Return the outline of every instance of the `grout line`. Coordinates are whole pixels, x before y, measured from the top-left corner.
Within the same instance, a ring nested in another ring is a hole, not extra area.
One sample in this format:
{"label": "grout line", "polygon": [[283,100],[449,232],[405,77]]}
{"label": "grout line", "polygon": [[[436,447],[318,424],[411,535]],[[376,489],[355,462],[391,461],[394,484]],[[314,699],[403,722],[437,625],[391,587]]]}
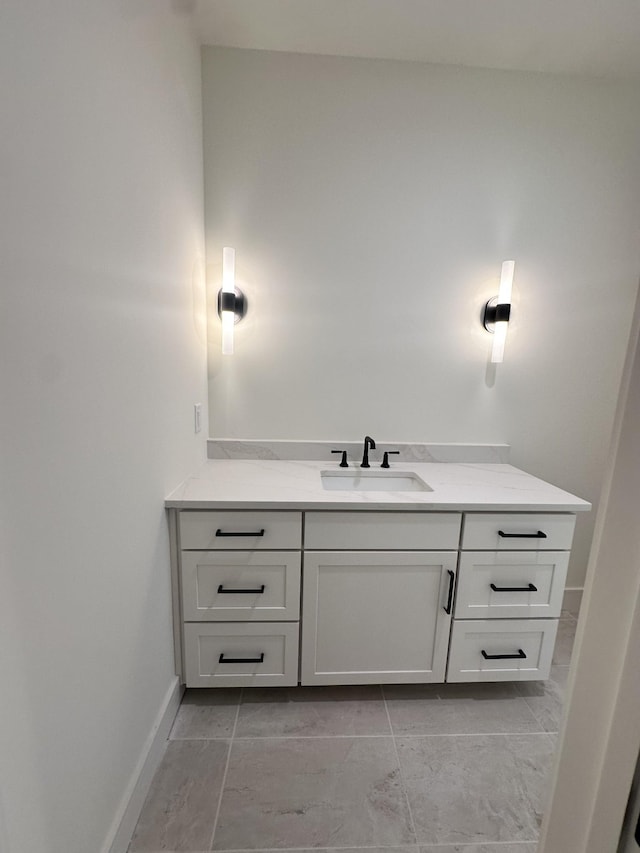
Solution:
{"label": "grout line", "polygon": [[345,739],[385,739],[394,737],[403,739],[448,737],[521,736],[551,734],[557,734],[557,730],[549,731],[542,728],[533,731],[473,732],[410,733],[401,732],[386,734],[352,734],[340,735],[336,734],[322,735],[254,735],[208,737],[185,737],[172,739],[176,742],[197,741],[206,742],[213,741],[236,742],[282,740],[322,740]]}
{"label": "grout line", "polygon": [[400,782],[408,811],[410,826],[413,836],[417,844],[417,835],[416,828],[408,795],[407,787],[405,781],[397,746],[396,740],[383,685],[380,685],[384,706],[387,717],[390,730],[391,731],[393,747],[396,758],[400,778]]}
{"label": "grout line", "polygon": [[[537,845],[540,839],[531,839],[533,840],[503,841],[494,841],[486,842],[482,841],[470,842],[449,842],[441,844],[419,844],[420,848],[428,853],[429,850],[440,850],[443,848],[450,848],[452,852],[457,851],[464,853],[466,847],[471,853],[480,847],[484,847],[487,843],[490,849],[501,847],[511,848],[514,846]],[[260,851],[255,851],[255,853],[260,853]]]}
{"label": "grout line", "polygon": [[[541,729],[534,731],[476,732],[449,732],[416,734],[399,732],[395,734],[372,734],[320,735],[272,735],[266,736],[255,735],[235,736],[234,741],[243,741],[296,740],[375,739],[401,738],[401,739],[424,738],[457,737],[501,737],[510,736],[519,737],[532,735],[536,736],[550,734],[546,731]],[[229,740],[229,738],[215,738],[219,740]]]}
{"label": "grout line", "polygon": [[[216,853],[285,853],[289,850],[302,851],[312,851],[318,853],[318,850],[325,851],[376,850],[382,850],[378,845],[365,846],[351,845],[347,847],[334,847],[312,848],[305,847],[285,848],[241,848],[216,851]],[[386,845],[382,849],[386,851],[415,851],[419,848],[427,851],[432,850],[439,850],[443,848],[449,848],[453,851],[460,850],[464,852],[465,847],[472,849],[479,845],[484,847],[484,842],[448,842],[437,844],[416,842],[415,844],[398,846]],[[488,842],[491,847],[509,847],[515,845],[538,845],[539,838],[530,840],[506,841],[494,841]]]}
{"label": "grout line", "polygon": [[279,853],[290,850],[301,851],[313,851],[313,853],[318,853],[318,851],[339,851],[362,850],[370,850],[399,851],[417,851],[418,843],[398,846],[390,845],[386,845],[382,848],[378,845],[361,846],[355,845],[351,845],[348,847],[332,847],[312,848],[306,847],[284,848],[242,848],[216,851],[216,853]]}
{"label": "grout line", "polygon": [[[318,850],[324,851],[355,850],[378,850],[382,849],[391,851],[396,850],[400,853],[406,850],[412,850],[417,851],[419,847],[426,851],[433,850],[440,850],[444,847],[450,847],[452,851],[462,850],[466,847],[473,849],[479,844],[483,846],[485,842],[448,841],[441,844],[425,844],[418,841],[414,844],[394,845],[387,844],[381,849],[379,845],[359,846],[353,843],[348,847],[251,847],[230,848],[223,850],[217,850],[216,853],[286,853],[287,850],[306,851],[310,853],[318,853]],[[492,841],[488,842],[491,847],[511,847],[518,844],[538,844],[538,838],[534,838],[524,841]]]}
{"label": "grout line", "polygon": [[241,705],[244,691],[244,688],[241,688],[237,706],[233,729],[229,743],[229,747],[222,780],[220,793],[217,806],[213,827],[211,838],[208,850],[212,851],[223,797],[231,755]]}
{"label": "grout line", "polygon": [[550,734],[541,729],[540,731],[518,731],[496,732],[476,732],[458,733],[454,732],[448,733],[420,734],[405,734],[399,733],[396,737],[403,739],[435,738],[452,737],[458,738],[473,737],[515,737],[540,736]]}
{"label": "grout line", "polygon": [[222,741],[231,742],[232,736],[230,735],[219,735],[221,736],[207,737],[187,737],[173,738],[172,741],[174,742],[197,741],[201,741],[205,742],[212,741]]}

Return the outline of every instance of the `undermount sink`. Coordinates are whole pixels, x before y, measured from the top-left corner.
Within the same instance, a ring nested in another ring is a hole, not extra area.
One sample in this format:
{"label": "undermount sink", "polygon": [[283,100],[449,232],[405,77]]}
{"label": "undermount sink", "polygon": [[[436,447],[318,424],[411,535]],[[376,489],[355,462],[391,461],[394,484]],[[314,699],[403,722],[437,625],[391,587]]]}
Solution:
{"label": "undermount sink", "polygon": [[401,492],[416,491],[433,491],[433,489],[413,472],[392,471],[388,472],[377,470],[371,471],[367,470],[345,471],[320,471],[322,485],[325,490],[363,491],[397,491]]}

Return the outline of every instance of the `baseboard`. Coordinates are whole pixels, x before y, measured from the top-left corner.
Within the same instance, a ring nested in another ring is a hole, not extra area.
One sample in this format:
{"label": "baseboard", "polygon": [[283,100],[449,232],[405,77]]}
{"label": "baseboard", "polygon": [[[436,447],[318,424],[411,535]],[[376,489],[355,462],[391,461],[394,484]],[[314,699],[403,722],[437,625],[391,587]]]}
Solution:
{"label": "baseboard", "polygon": [[172,682],[159,711],[151,731],[146,741],[139,761],[128,785],[106,841],[102,849],[102,853],[126,853],[132,836],[156,770],[164,754],[169,734],[180,704],[184,688],[177,677]]}
{"label": "baseboard", "polygon": [[568,612],[577,618],[579,614],[583,593],[583,588],[566,588],[564,592],[562,608],[563,610]]}

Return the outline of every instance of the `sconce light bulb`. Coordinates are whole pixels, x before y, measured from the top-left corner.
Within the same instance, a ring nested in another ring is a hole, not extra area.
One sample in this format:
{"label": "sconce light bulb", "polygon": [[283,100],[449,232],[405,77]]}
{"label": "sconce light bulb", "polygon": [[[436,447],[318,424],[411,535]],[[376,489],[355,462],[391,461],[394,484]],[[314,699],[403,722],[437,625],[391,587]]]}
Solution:
{"label": "sconce light bulb", "polygon": [[234,334],[235,316],[233,311],[221,311],[222,333],[222,355],[229,355],[233,354],[234,348]]}
{"label": "sconce light bulb", "polygon": [[494,336],[491,355],[491,363],[502,363],[504,356],[504,351],[507,333],[508,323],[500,321],[495,323],[494,330]]}
{"label": "sconce light bulb", "polygon": [[[497,301],[497,305],[510,305],[511,300],[515,263],[512,259],[502,262],[500,286]],[[504,352],[508,327],[508,321],[500,320],[496,320],[494,327],[494,336],[491,355],[491,363],[502,363],[504,356]]]}
{"label": "sconce light bulb", "polygon": [[[223,247],[223,276],[222,289],[223,293],[235,293],[235,252],[234,248],[228,247]],[[235,315],[233,311],[227,310],[221,310],[222,334],[222,355],[228,355],[233,354],[234,348],[234,333]]]}
{"label": "sconce light bulb", "polygon": [[514,274],[515,262],[512,260],[507,260],[502,263],[501,277],[498,298],[498,304],[504,304],[511,302],[512,287]]}
{"label": "sconce light bulb", "polygon": [[232,293],[234,292],[235,284],[235,250],[230,247],[223,247],[223,279],[222,288],[223,292]]}

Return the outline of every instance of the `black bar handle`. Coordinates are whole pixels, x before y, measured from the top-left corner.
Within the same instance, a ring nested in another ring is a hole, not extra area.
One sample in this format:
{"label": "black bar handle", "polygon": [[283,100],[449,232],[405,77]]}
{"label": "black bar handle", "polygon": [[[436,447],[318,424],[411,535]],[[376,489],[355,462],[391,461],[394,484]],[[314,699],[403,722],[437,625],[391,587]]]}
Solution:
{"label": "black bar handle", "polygon": [[501,654],[493,655],[489,654],[482,648],[481,653],[484,659],[488,660],[517,659],[526,659],[527,656],[523,650],[519,649],[517,654]]}
{"label": "black bar handle", "polygon": [[251,658],[233,658],[229,657],[225,658],[222,652],[219,657],[219,663],[223,664],[240,663],[262,663],[264,660],[264,653],[261,653],[259,657]]}
{"label": "black bar handle", "polygon": [[500,592],[537,592],[538,590],[534,584],[530,583],[525,587],[498,587],[493,583],[491,583],[490,586],[493,591]]}
{"label": "black bar handle", "polygon": [[447,605],[443,608],[448,615],[450,615],[452,611],[452,604],[454,587],[455,573],[451,570],[447,570],[449,575],[449,587]]}
{"label": "black bar handle", "polygon": [[239,532],[226,532],[220,529],[216,529],[216,537],[261,537],[265,535],[265,529],[260,529],[259,531]]}
{"label": "black bar handle", "polygon": [[501,530],[498,530],[498,535],[503,538],[531,538],[546,539],[548,535],[540,530],[535,533],[506,533]]}
{"label": "black bar handle", "polygon": [[260,594],[264,593],[265,589],[265,585],[263,583],[259,588],[249,589],[245,588],[241,589],[234,589],[224,588],[222,584],[220,584],[217,589],[218,594]]}

